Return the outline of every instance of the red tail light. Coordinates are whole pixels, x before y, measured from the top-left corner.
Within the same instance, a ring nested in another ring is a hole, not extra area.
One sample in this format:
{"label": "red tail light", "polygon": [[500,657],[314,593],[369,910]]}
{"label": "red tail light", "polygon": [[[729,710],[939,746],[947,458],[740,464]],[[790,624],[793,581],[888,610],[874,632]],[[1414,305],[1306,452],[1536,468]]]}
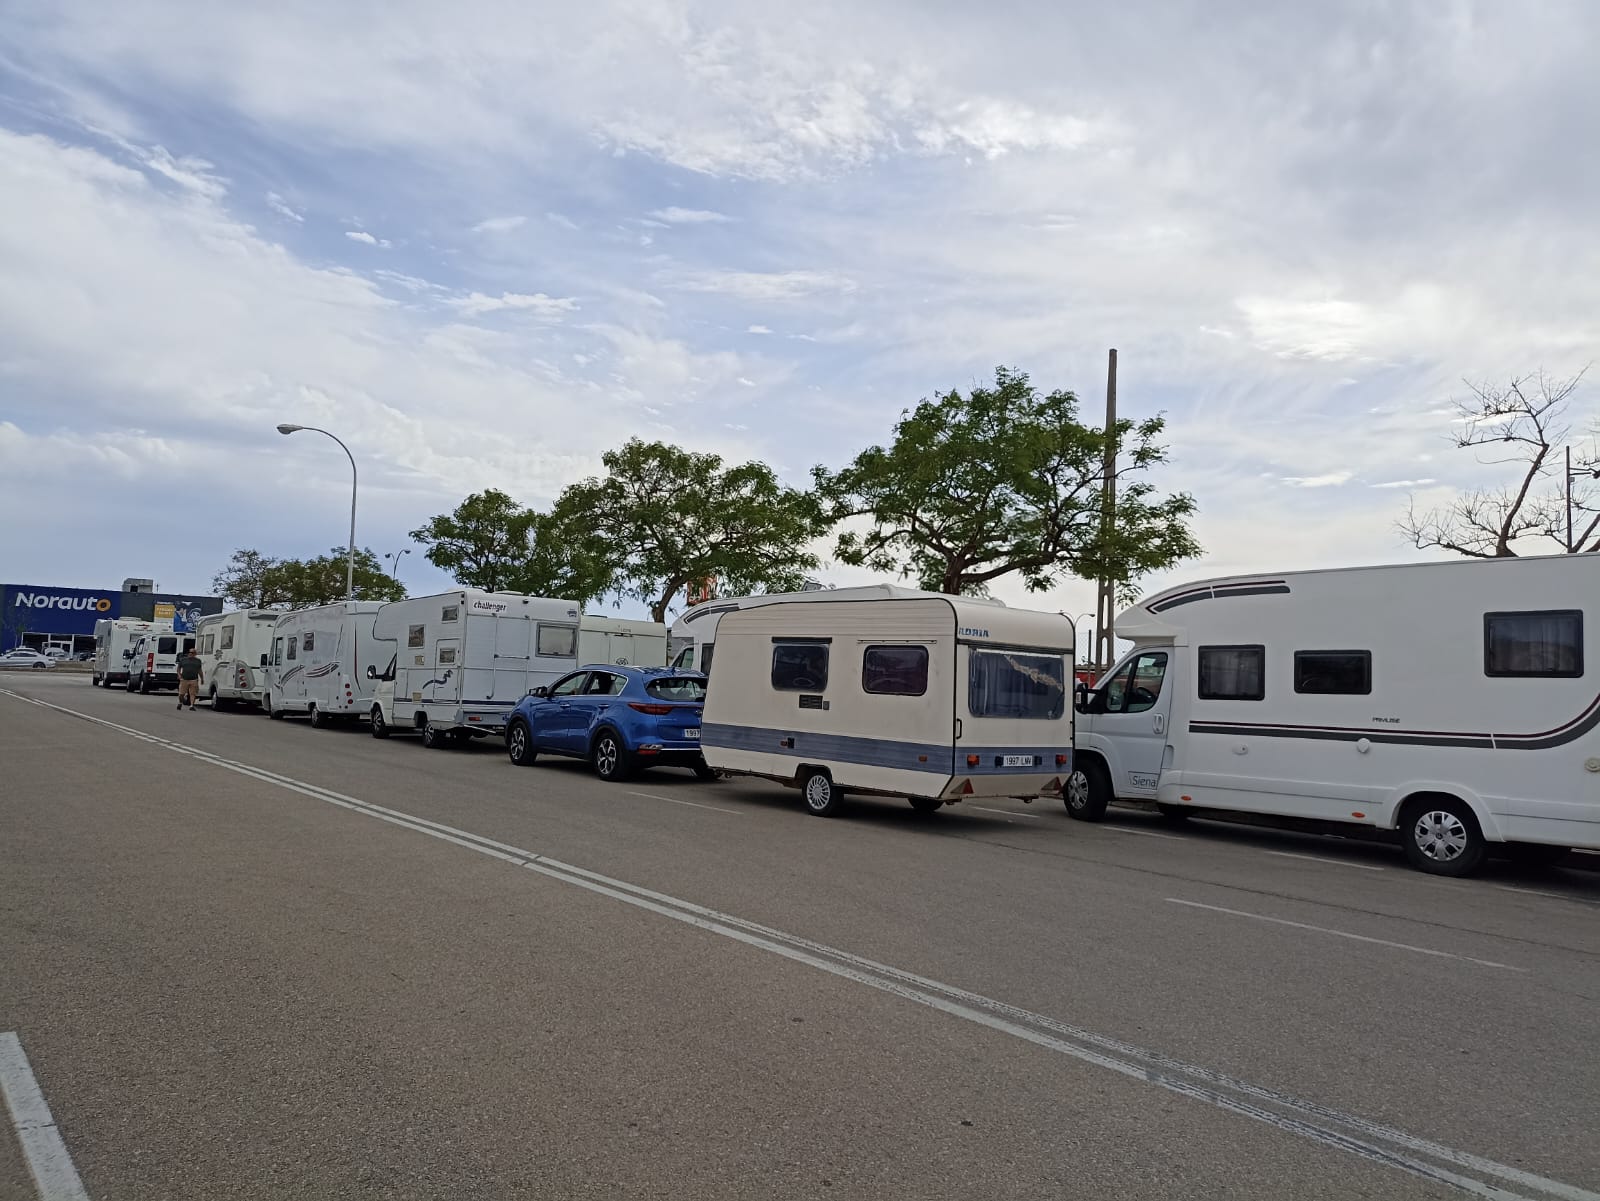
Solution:
{"label": "red tail light", "polygon": [[668,715],[673,712],[674,706],[667,704],[654,704],[634,702],[628,702],[628,708],[646,714],[659,716]]}
{"label": "red tail light", "polygon": [[155,657],[154,653],[147,653],[147,659],[146,672],[152,674],[154,673]]}
{"label": "red tail light", "polygon": [[1064,754],[1057,754],[1055,757],[1055,762],[1058,767],[1067,765],[1068,760],[1068,756]]}
{"label": "red tail light", "polygon": [[980,761],[980,757],[977,755],[973,755],[969,754],[966,758],[967,765],[970,767],[976,767]]}

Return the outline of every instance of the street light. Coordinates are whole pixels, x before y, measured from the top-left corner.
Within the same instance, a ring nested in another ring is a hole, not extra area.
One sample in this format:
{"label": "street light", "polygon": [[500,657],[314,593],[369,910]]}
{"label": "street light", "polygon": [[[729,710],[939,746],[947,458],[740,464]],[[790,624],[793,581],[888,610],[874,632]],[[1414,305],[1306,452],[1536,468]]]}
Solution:
{"label": "street light", "polygon": [[391,574],[392,578],[398,581],[398,568],[401,556],[411,553],[411,548],[406,548],[395,552],[386,553],[383,558],[387,560],[392,560],[391,569]]}
{"label": "street light", "polygon": [[326,430],[289,423],[283,423],[276,426],[279,433],[286,436],[300,431],[317,432],[329,437],[337,443],[346,454],[352,469],[352,492],[349,543],[347,562],[347,600],[354,600],[353,574],[354,570],[356,505],[357,495],[357,471],[355,461],[347,446],[337,437]]}

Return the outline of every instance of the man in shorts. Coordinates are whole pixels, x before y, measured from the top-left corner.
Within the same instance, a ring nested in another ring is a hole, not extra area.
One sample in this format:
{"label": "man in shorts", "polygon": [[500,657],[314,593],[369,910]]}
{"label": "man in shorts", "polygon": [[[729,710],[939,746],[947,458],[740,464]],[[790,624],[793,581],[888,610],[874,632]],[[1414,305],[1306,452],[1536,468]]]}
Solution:
{"label": "man in shorts", "polygon": [[179,681],[178,708],[182,709],[186,706],[193,711],[202,679],[202,662],[195,653],[193,644],[185,647],[177,662]]}

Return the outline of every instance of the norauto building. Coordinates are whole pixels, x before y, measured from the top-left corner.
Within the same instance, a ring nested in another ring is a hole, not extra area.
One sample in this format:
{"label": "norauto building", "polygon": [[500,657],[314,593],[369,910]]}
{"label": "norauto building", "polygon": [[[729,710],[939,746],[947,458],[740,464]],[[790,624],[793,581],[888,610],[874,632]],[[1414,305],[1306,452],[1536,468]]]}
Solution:
{"label": "norauto building", "polygon": [[0,653],[20,645],[41,650],[54,646],[71,651],[92,651],[95,622],[102,619],[172,620],[177,631],[187,630],[203,615],[222,611],[220,598],[157,593],[151,581],[129,579],[118,589],[89,589],[27,584],[0,584]]}

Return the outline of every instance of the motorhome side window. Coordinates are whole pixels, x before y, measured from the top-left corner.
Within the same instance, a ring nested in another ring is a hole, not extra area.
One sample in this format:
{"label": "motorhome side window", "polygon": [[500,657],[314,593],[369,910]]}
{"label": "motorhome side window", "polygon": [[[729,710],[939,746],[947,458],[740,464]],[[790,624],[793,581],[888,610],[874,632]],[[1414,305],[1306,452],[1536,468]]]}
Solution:
{"label": "motorhome side window", "polygon": [[459,618],[459,605],[448,605],[442,607],[441,622],[456,622]]}
{"label": "motorhome side window", "polygon": [[297,640],[296,636],[291,635],[288,639],[287,644],[287,660],[294,661],[297,656],[296,652]]}
{"label": "motorhome side window", "polygon": [[1578,610],[1487,613],[1484,619],[1484,671],[1489,677],[1529,677],[1570,678],[1583,676],[1582,612]]}
{"label": "motorhome side window", "polygon": [[438,660],[439,664],[444,665],[454,664],[456,660],[456,647],[440,647],[438,653]]}
{"label": "motorhome side window", "polygon": [[1265,647],[1260,645],[1232,645],[1228,646],[1201,646],[1198,650],[1197,686],[1199,699],[1221,700],[1263,701],[1265,693]]}
{"label": "motorhome side window", "polygon": [[990,717],[1053,720],[1063,716],[1067,692],[1067,671],[1063,656],[1038,653],[980,650],[974,646],[969,663],[969,713],[975,717]]}
{"label": "motorhome side window", "polygon": [[302,645],[301,649],[306,652],[312,651],[314,646],[314,631],[307,631],[302,636]]}
{"label": "motorhome side window", "polygon": [[779,690],[821,692],[827,688],[830,646],[826,640],[782,640],[774,639],[771,679],[772,688]]}
{"label": "motorhome side window", "polygon": [[284,655],[284,639],[281,635],[274,638],[273,653],[273,664],[282,664]]}
{"label": "motorhome side window", "polygon": [[235,630],[233,626],[224,626],[220,633],[220,650],[228,650],[234,647]]}
{"label": "motorhome side window", "polygon": [[928,649],[923,646],[868,646],[863,653],[862,685],[864,693],[909,696],[921,696],[926,693],[928,681]]}
{"label": "motorhome side window", "polygon": [[542,625],[538,627],[536,651],[539,656],[571,658],[576,657],[577,635],[577,627],[562,625]]}
{"label": "motorhome side window", "polygon": [[1294,656],[1294,689],[1296,693],[1315,694],[1366,695],[1371,693],[1371,653],[1367,651],[1295,651]]}
{"label": "motorhome side window", "polygon": [[408,629],[408,637],[407,644],[408,648],[422,648],[425,644],[425,625],[410,625]]}

